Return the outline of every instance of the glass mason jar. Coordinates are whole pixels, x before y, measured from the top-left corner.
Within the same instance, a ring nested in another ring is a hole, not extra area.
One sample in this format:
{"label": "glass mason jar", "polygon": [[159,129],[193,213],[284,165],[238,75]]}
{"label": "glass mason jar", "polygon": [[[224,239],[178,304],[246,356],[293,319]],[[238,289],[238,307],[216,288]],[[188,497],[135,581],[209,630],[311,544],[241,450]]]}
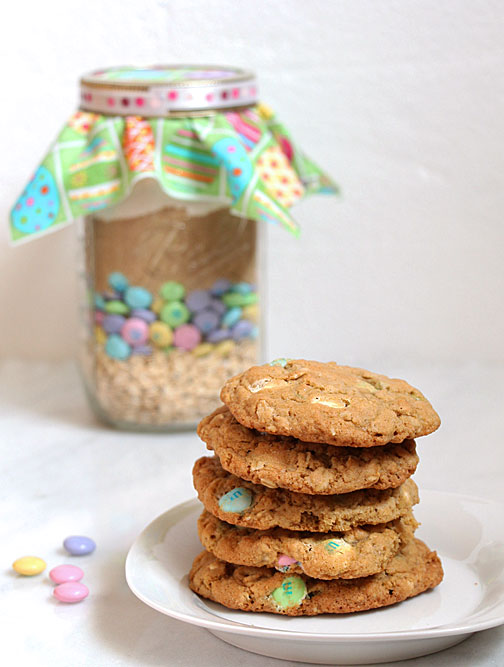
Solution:
{"label": "glass mason jar", "polygon": [[261,291],[264,265],[260,235],[262,227],[257,221],[235,217],[223,205],[180,201],[168,197],[153,179],[139,181],[126,201],[117,206],[85,217],[80,226],[80,245],[83,257],[86,299],[83,311],[84,337],[81,362],[88,397],[96,413],[102,420],[121,428],[162,430],[192,427],[219,405],[219,390],[228,378],[262,361]]}

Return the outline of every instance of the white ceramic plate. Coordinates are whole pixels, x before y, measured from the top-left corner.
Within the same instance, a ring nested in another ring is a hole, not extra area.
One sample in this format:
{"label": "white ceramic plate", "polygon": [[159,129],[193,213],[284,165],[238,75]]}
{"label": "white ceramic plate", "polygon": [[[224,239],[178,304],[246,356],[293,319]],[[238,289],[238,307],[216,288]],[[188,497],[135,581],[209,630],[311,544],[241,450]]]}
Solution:
{"label": "white ceramic plate", "polygon": [[420,503],[415,510],[415,516],[423,524],[416,534],[440,554],[445,572],[444,582],[434,590],[387,608],[345,615],[324,615],[312,617],[287,617],[275,614],[234,611],[198,597],[188,589],[187,576],[193,559],[202,549],[197,536],[196,522],[201,509],[200,503],[194,499],[174,507],[153,521],[140,535],[131,548],[126,561],[126,578],[133,593],[149,606],[176,619],[204,627],[224,641],[252,652],[283,659],[323,664],[373,664],[410,658],[435,652],[459,643],[472,633],[504,623],[504,542],[503,527],[504,505],[474,497],[422,490]]}

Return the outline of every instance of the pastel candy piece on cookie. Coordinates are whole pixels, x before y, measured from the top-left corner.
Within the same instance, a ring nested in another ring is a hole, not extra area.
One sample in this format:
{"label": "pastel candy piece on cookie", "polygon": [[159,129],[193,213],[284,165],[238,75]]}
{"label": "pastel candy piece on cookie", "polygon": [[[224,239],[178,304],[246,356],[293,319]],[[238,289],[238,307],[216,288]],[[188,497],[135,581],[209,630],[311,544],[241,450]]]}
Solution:
{"label": "pastel candy piece on cookie", "polygon": [[210,290],[212,294],[216,296],[220,296],[231,289],[231,282],[226,279],[219,279],[215,281]]}
{"label": "pastel candy piece on cookie", "polygon": [[26,234],[36,233],[46,229],[54,223],[60,209],[60,198],[56,183],[50,171],[46,167],[40,166],[13,209],[12,216],[13,225],[18,230]]}
{"label": "pastel candy piece on cookie", "polygon": [[155,347],[164,348],[172,344],[173,338],[173,334],[172,330],[166,323],[162,322],[153,322],[149,328],[149,334],[150,340],[157,346]]}
{"label": "pastel candy piece on cookie", "polygon": [[219,506],[223,512],[240,513],[251,507],[253,501],[253,495],[249,488],[237,487],[224,494],[219,500]]}
{"label": "pastel candy piece on cookie", "polygon": [[105,346],[105,351],[109,357],[119,360],[125,360],[129,358],[131,354],[131,349],[130,345],[117,334],[111,334],[107,339]]}
{"label": "pastel candy piece on cookie", "polygon": [[187,295],[185,299],[185,303],[189,310],[193,312],[198,312],[203,310],[209,307],[212,301],[210,293],[206,290],[194,290]]}
{"label": "pastel candy piece on cookie", "polygon": [[273,590],[271,597],[276,604],[282,609],[294,606],[298,606],[307,595],[307,591],[305,583],[302,578],[296,576],[292,576],[284,579],[279,587]]}
{"label": "pastel candy piece on cookie", "polygon": [[326,363],[302,360],[289,360],[285,366],[254,366],[226,382],[221,392],[221,399],[227,405],[238,421],[249,428],[281,435],[290,435],[308,442],[317,442],[342,446],[367,447],[402,442],[407,439],[426,435],[439,427],[440,419],[426,398],[416,389],[403,380],[393,379],[361,369],[341,366],[333,362]]}
{"label": "pastel candy piece on cookie", "polygon": [[219,324],[219,317],[217,313],[210,309],[206,309],[199,312],[195,315],[193,319],[193,323],[204,335],[209,333],[217,328]]}
{"label": "pastel candy piece on cookie", "polygon": [[121,335],[128,344],[133,346],[138,345],[142,345],[147,341],[149,333],[149,328],[147,323],[142,319],[132,317],[126,320],[126,321],[121,329]]}
{"label": "pastel candy piece on cookie", "polygon": [[160,319],[171,327],[175,328],[187,322],[190,318],[190,313],[187,307],[184,303],[176,301],[171,301],[163,306],[160,312]]}
{"label": "pastel candy piece on cookie", "polygon": [[179,301],[184,298],[185,293],[185,289],[182,284],[175,281],[167,281],[161,286],[160,290],[160,294],[162,298],[166,301]]}
{"label": "pastel candy piece on cookie", "polygon": [[131,317],[139,318],[143,320],[149,324],[156,320],[156,314],[152,310],[146,309],[135,309],[131,311]]}
{"label": "pastel candy piece on cookie", "polygon": [[126,303],[129,307],[134,309],[143,308],[147,308],[151,305],[153,298],[149,291],[142,287],[132,286],[127,288],[124,295],[124,299]]}
{"label": "pastel candy piece on cookie", "polygon": [[173,341],[175,346],[189,351],[194,349],[201,341],[201,334],[197,327],[191,324],[185,324],[175,329]]}
{"label": "pastel candy piece on cookie", "polygon": [[116,291],[120,293],[124,292],[129,286],[129,282],[127,278],[123,274],[119,272],[112,272],[108,277],[108,283],[111,288]]}
{"label": "pastel candy piece on cookie", "polygon": [[102,325],[104,330],[109,334],[115,333],[119,333],[126,322],[126,318],[122,315],[108,314],[103,319]]}

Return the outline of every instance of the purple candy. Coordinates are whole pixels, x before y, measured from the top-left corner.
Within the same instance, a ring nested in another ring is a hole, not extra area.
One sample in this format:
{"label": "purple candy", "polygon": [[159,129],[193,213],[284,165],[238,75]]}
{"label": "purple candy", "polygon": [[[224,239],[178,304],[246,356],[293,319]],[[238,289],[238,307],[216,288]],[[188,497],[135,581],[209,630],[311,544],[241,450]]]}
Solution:
{"label": "purple candy", "polygon": [[156,320],[156,315],[153,311],[146,309],[133,309],[131,313],[131,317],[135,317],[143,320],[148,323],[151,323]]}
{"label": "purple candy", "polygon": [[224,279],[218,279],[212,286],[210,292],[215,296],[220,296],[231,289],[231,281]]}
{"label": "purple candy", "polygon": [[235,340],[240,340],[249,336],[254,328],[254,324],[247,320],[241,320],[232,327],[231,332],[232,338]]}
{"label": "purple candy", "polygon": [[211,303],[211,297],[208,291],[204,290],[194,290],[187,295],[185,299],[185,303],[188,308],[193,312],[198,312],[208,307]]}
{"label": "purple candy", "polygon": [[215,312],[220,316],[224,315],[227,309],[225,305],[221,300],[214,298],[211,301],[209,308]]}
{"label": "purple candy", "polygon": [[120,332],[123,326],[126,321],[126,318],[120,315],[114,314],[107,314],[103,319],[102,325],[104,330],[109,334],[118,333]]}
{"label": "purple candy", "polygon": [[231,333],[229,329],[218,329],[211,332],[206,338],[207,341],[213,343],[217,343],[227,339],[231,338]]}
{"label": "purple candy", "polygon": [[210,309],[206,309],[201,311],[196,314],[193,320],[193,324],[199,329],[201,333],[208,334],[219,326],[219,322],[220,318],[217,313]]}
{"label": "purple candy", "polygon": [[132,355],[150,355],[152,352],[152,347],[148,345],[141,345],[137,346],[133,346],[131,351]]}

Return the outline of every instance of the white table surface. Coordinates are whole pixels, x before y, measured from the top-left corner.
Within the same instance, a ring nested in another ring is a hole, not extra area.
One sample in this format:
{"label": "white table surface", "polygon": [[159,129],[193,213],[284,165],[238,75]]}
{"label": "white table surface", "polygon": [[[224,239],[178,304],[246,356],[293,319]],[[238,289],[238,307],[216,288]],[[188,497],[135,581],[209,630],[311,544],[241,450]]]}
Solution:
{"label": "white table surface", "polygon": [[[132,542],[147,523],[173,505],[194,496],[190,475],[192,462],[207,451],[195,434],[157,435],[123,433],[100,426],[89,413],[74,365],[7,361],[0,368],[1,481],[0,554],[1,655],[3,665],[36,667],[164,665],[226,667],[238,664],[266,667],[300,665],[247,653],[222,642],[206,631],[165,617],[138,601],[127,587],[124,575],[125,556]],[[502,430],[504,368],[469,365],[462,367],[409,367],[388,369],[390,374],[401,375],[422,389],[442,415],[443,427],[436,433],[419,441],[420,466],[415,478],[420,488],[443,489],[501,500],[504,465]],[[68,534],[83,534],[94,538],[98,545],[94,554],[74,560],[83,568],[91,596],[81,604],[65,605],[53,600],[47,570],[69,560],[60,543]],[[395,664],[416,667],[504,666],[504,626],[474,635],[465,642],[445,652]],[[45,574],[28,579],[15,574],[9,566],[17,557],[28,554],[41,556],[49,563]]]}

